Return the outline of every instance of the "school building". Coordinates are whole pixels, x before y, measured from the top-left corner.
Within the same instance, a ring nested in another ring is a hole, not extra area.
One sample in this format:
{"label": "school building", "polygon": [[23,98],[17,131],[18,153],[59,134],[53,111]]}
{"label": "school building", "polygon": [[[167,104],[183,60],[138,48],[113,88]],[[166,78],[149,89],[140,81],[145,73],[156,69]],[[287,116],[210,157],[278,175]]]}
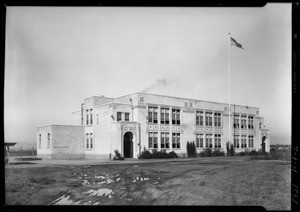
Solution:
{"label": "school building", "polygon": [[137,158],[144,149],[174,151],[180,156],[186,155],[186,143],[194,140],[198,153],[205,148],[219,149],[226,152],[226,143],[230,140],[237,152],[254,149],[269,152],[270,138],[269,130],[264,127],[264,118],[260,116],[260,112],[258,107],[231,105],[230,127],[228,104],[215,102],[136,92],[136,93],[115,98],[111,98],[103,96],[95,96],[84,99],[79,110],[72,113],[72,125],[50,125],[37,127],[37,153],[39,157],[52,159],[113,158],[115,148],[126,158]]}

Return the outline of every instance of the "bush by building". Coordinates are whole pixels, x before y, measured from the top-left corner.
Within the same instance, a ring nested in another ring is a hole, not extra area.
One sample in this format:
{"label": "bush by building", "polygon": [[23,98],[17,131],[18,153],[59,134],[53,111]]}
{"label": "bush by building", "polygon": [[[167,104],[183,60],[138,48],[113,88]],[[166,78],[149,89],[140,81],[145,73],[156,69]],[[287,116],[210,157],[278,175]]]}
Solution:
{"label": "bush by building", "polygon": [[123,158],[120,153],[119,154],[118,150],[114,150],[115,154],[114,158],[112,159],[115,160],[124,160],[124,156]]}
{"label": "bush by building", "polygon": [[152,153],[149,151],[145,149],[144,150],[139,157],[139,159],[154,159],[171,158],[178,158],[178,156],[174,151],[167,153],[166,150],[156,151],[158,150],[152,150]]}
{"label": "bush by building", "polygon": [[229,144],[227,141],[226,146],[227,152],[227,156],[234,156],[235,154],[235,152],[233,144],[230,145],[230,150],[229,148]]}

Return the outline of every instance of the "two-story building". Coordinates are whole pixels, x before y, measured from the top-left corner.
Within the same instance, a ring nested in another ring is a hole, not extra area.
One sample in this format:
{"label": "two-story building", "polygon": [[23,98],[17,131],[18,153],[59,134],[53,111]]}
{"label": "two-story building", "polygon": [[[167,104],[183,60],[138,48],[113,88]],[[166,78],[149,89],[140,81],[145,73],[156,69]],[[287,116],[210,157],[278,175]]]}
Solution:
{"label": "two-story building", "polygon": [[269,131],[264,125],[264,119],[260,116],[259,108],[237,105],[231,105],[230,127],[229,123],[229,113],[228,104],[206,101],[137,92],[136,93],[116,98],[110,98],[103,96],[95,96],[84,99],[80,109],[72,113],[73,125],[50,125],[37,128],[37,150],[38,156],[46,158],[63,158],[67,159],[76,158],[113,158],[115,148],[126,158],[137,158],[144,149],[174,151],[180,156],[186,155],[186,143],[194,140],[198,153],[205,148],[220,149],[226,152],[226,144],[229,140],[234,146],[236,152],[245,151],[244,149],[269,151],[270,138]]}

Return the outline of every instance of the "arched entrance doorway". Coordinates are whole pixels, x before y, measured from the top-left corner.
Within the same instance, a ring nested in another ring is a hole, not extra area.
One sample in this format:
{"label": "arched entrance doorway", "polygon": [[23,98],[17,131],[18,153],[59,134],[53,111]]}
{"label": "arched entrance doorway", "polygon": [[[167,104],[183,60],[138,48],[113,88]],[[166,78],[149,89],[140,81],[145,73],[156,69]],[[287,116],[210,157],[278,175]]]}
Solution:
{"label": "arched entrance doorway", "polygon": [[261,143],[262,148],[262,152],[265,153],[266,151],[266,145],[265,140],[266,142],[266,136],[263,136],[262,139],[262,145]]}
{"label": "arched entrance doorway", "polygon": [[124,136],[123,140],[124,144],[124,158],[133,158],[133,133],[128,131],[128,132],[125,133]]}

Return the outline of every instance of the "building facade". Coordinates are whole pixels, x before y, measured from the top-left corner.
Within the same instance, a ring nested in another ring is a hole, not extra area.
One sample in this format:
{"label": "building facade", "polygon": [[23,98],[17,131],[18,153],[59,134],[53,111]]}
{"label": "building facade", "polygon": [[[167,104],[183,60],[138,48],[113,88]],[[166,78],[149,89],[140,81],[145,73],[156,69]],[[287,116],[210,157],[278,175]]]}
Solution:
{"label": "building facade", "polygon": [[228,104],[183,98],[151,94],[138,92],[136,93],[116,98],[110,98],[103,96],[95,96],[84,99],[80,109],[72,113],[73,125],[53,125],[38,127],[37,132],[37,150],[38,156],[48,158],[112,158],[116,149],[126,158],[137,158],[144,149],[151,150],[155,149],[158,150],[174,151],[180,156],[186,155],[186,143],[194,140],[198,153],[205,148],[219,149],[226,152],[226,143],[230,140],[234,147],[236,152],[255,149],[269,152],[270,137],[269,130],[264,127],[264,118],[260,116],[259,109],[260,108],[236,105],[231,105],[231,118],[229,127],[229,117]]}

